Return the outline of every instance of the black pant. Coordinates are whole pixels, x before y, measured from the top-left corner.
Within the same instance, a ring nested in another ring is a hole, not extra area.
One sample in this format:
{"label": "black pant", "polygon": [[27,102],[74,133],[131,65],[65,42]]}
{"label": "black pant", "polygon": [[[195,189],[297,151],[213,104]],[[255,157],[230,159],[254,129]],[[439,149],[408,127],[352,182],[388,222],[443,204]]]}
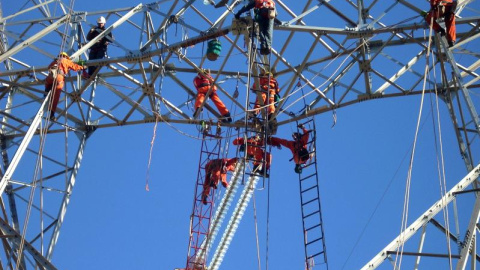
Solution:
{"label": "black pant", "polygon": [[257,21],[259,25],[259,37],[260,45],[261,49],[266,49],[270,50],[271,48],[272,43],[273,27],[273,19],[266,18],[260,15],[257,15]]}
{"label": "black pant", "polygon": [[[105,58],[106,54],[106,50],[102,49],[94,50],[91,49],[89,53],[89,60],[100,59],[101,59]],[[95,71],[97,67],[98,66],[89,66],[88,69],[88,74],[91,76]]]}

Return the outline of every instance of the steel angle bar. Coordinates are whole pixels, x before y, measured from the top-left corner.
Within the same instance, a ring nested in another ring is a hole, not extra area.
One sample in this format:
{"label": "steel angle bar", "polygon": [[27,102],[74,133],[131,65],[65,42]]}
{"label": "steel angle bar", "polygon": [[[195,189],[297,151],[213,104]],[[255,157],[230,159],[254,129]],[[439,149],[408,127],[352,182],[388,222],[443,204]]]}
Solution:
{"label": "steel angle bar", "polygon": [[[471,249],[473,243],[476,242],[476,237],[477,233],[476,230],[476,226],[479,220],[480,216],[480,196],[477,196],[471,216],[467,230],[465,234],[465,238],[462,244],[462,248],[459,261],[458,261],[455,270],[462,270],[466,268],[467,261],[472,250]],[[476,254],[476,250],[474,249],[472,254]],[[475,258],[475,256],[472,257]],[[476,268],[471,268],[474,269]]]}
{"label": "steel angle bar", "polygon": [[[362,270],[375,269],[387,258],[389,251],[393,251],[406,242],[417,232],[436,215],[451,203],[454,199],[453,193],[464,190],[474,182],[480,176],[480,165],[478,165],[462,179],[439,200],[418,218],[395,239],[383,249],[365,265],[361,268]],[[476,203],[477,205],[480,201],[480,197],[478,197]]]}
{"label": "steel angle bar", "polygon": [[135,109],[146,117],[151,115],[152,114],[146,111],[146,110],[139,106],[138,105],[137,101],[132,100],[130,97],[117,90],[117,89],[113,87],[107,82],[104,79],[100,78],[99,79],[99,83],[103,84],[104,86],[110,90],[121,99],[121,102],[125,102],[132,106],[133,107],[135,107]]}
{"label": "steel angle bar", "polygon": [[8,183],[8,181],[11,177],[15,171],[27,147],[41,122],[44,109],[48,101],[50,96],[53,91],[50,91],[37,112],[35,117],[28,130],[25,136],[17,150],[0,182],[0,195],[4,193],[5,188]]}
{"label": "steel angle bar", "polygon": [[47,27],[31,37],[22,42],[16,46],[10,49],[4,53],[0,55],[0,62],[2,62],[9,58],[11,56],[28,47],[35,42],[44,36],[58,28],[61,25],[69,21],[70,19],[71,15],[65,15],[57,21]]}
{"label": "steel angle bar", "polygon": [[[374,93],[383,93],[390,85],[390,81],[394,82],[398,79],[404,74],[408,71],[410,71],[420,77],[424,77],[419,73],[417,72],[412,70],[412,68],[425,54],[427,50],[425,49],[420,52],[414,57],[397,72],[391,77],[390,76],[389,81],[386,82],[376,90],[375,89]],[[385,56],[391,60],[395,62],[399,62],[389,55],[383,55]],[[430,83],[434,83],[431,80]]]}
{"label": "steel angle bar", "polygon": [[61,227],[63,223],[73,190],[76,180],[77,175],[83,158],[83,155],[88,137],[87,133],[83,133],[81,137],[79,146],[74,163],[73,170],[70,175],[68,181],[63,199],[57,217],[57,222],[56,222],[48,248],[46,257],[50,260],[53,254],[53,250],[58,240],[59,235]]}
{"label": "steel angle bar", "polygon": [[[274,116],[277,116],[278,114],[282,109],[287,97],[289,96],[292,89],[296,83],[297,78],[301,75],[298,73],[294,73],[291,79],[290,78],[290,83],[286,90],[285,89],[284,94],[278,105],[278,110],[275,111]],[[313,52],[317,44],[317,42],[320,37],[318,37],[313,43],[310,47],[309,51],[308,51],[303,60],[299,68],[299,70],[303,70],[305,66],[305,65]]]}
{"label": "steel angle bar", "polygon": [[[39,265],[39,266],[43,267],[48,270],[55,270],[57,269],[51,262],[41,255],[41,253],[32,246],[28,241],[24,241],[24,248],[35,260]],[[20,243],[22,239],[22,236],[11,227],[10,226],[7,222],[0,218],[0,227],[4,234],[8,235],[12,235],[14,237],[9,238],[14,244],[16,246],[20,246]]]}

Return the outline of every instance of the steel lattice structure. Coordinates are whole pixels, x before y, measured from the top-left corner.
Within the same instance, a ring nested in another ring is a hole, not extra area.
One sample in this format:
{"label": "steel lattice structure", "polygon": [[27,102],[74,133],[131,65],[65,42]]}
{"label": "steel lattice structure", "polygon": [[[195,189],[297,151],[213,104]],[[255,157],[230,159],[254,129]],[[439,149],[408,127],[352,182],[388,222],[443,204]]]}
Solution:
{"label": "steel lattice structure", "polygon": [[[188,105],[196,96],[191,80],[201,66],[211,68],[222,99],[236,108],[236,119],[244,117],[246,112],[242,99],[247,89],[239,89],[239,93],[233,93],[238,79],[244,84],[249,72],[246,62],[248,55],[243,35],[233,35],[231,26],[234,12],[244,1],[232,0],[224,7],[217,8],[192,0],[177,0],[138,4],[134,7],[82,12],[70,9],[64,0],[32,1],[21,7],[0,7],[0,56],[1,138],[2,160],[0,190],[2,194],[1,237],[4,251],[0,256],[3,269],[14,269],[18,263],[26,269],[42,268],[56,269],[51,260],[66,213],[88,138],[98,129],[155,122],[167,122],[177,125],[196,125],[202,120],[216,119],[221,116],[207,104],[201,119],[193,119]],[[271,68],[281,84],[281,96],[277,118],[279,126],[368,100],[422,94],[425,70],[423,58],[429,53],[436,57],[427,69],[440,68],[444,71],[441,85],[427,79],[427,92],[437,91],[447,105],[456,130],[459,148],[469,174],[453,192],[474,188],[479,172],[474,160],[478,159],[480,124],[476,105],[469,95],[478,88],[480,20],[478,0],[457,1],[457,44],[449,50],[438,36],[433,36],[432,49],[428,51],[428,27],[419,14],[421,10],[417,0],[380,1],[376,0],[298,1],[276,0],[279,22],[275,25],[273,50],[269,59]],[[75,59],[87,59],[87,50],[94,43],[85,41],[86,33],[100,14],[109,20],[107,32],[113,31],[116,41],[110,46],[108,58],[86,62],[100,67],[97,79],[83,80],[76,73],[68,78],[57,113],[61,124],[42,121],[44,99],[44,80],[47,74],[47,65],[62,51],[67,51]],[[468,228],[463,228],[462,250],[457,269],[464,269],[469,249],[475,241],[476,225],[480,211],[477,199]],[[197,59],[189,55],[204,55],[204,42],[219,37],[223,45],[222,57],[212,64],[204,57]],[[364,269],[374,269],[390,257],[398,241],[394,242],[365,265]],[[442,229],[444,225],[434,223],[434,215],[424,215],[415,225],[414,233],[430,224]],[[67,146],[60,150],[43,147],[45,137],[43,131],[47,131],[49,140],[55,140]],[[21,228],[30,215],[21,216],[25,209],[31,209],[32,221],[25,230]],[[452,193],[435,208],[440,209],[451,202]],[[334,19],[321,22],[316,17],[320,14]],[[244,127],[242,121],[224,126]],[[422,252],[420,248],[414,255],[419,258]],[[17,262],[19,252],[25,255]],[[409,239],[403,234],[401,242]],[[22,235],[29,239],[23,243]]]}

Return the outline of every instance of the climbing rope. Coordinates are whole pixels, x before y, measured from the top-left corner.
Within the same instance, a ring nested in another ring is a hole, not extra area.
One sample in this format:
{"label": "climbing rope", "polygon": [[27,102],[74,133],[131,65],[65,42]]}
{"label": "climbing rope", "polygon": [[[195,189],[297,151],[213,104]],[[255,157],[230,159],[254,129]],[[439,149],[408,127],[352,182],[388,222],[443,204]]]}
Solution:
{"label": "climbing rope", "polygon": [[[443,149],[443,144],[440,113],[438,95],[439,95],[436,83],[433,87],[435,91],[435,101],[437,117],[437,125],[435,125],[435,119],[436,118],[432,117],[432,124],[434,127],[438,127],[438,143],[437,138],[436,128],[433,129],[434,135],[435,148],[437,159],[437,170],[440,189],[440,197],[443,199],[445,204],[446,199],[446,195],[448,191],[446,183],[445,170],[445,165]],[[450,225],[449,218],[448,207],[443,208],[443,215],[446,232],[445,233],[449,258],[449,264],[451,270],[453,263],[452,260],[452,253],[450,243]],[[431,62],[433,69],[433,81],[436,82],[437,81],[437,77],[435,65],[436,60],[434,54],[432,54]],[[433,107],[432,100],[431,98],[431,107]],[[442,75],[446,77],[446,73]],[[433,111],[433,108],[430,109]]]}
{"label": "climbing rope", "polygon": [[[50,120],[47,116],[45,127],[40,127],[39,134],[40,132],[40,138],[39,149],[36,162],[30,193],[21,235],[20,244],[18,248],[18,251],[15,270],[19,270],[21,264],[23,256],[23,251],[25,244],[25,239],[33,205],[33,201],[37,185],[37,180],[40,175],[40,186],[42,190],[40,192],[40,211],[41,251],[43,256],[43,196],[43,151],[45,146],[46,140],[46,136],[48,129]],[[71,15],[65,24],[62,41],[60,48],[62,52],[65,46],[66,42],[67,34],[71,20]],[[53,98],[53,92],[56,91],[52,88],[56,85],[56,78],[54,78],[53,86],[48,95],[47,94],[48,104],[49,109]],[[71,0],[70,5],[70,9],[72,9],[74,4],[74,0]],[[68,133],[66,128],[65,132]]]}
{"label": "climbing rope", "polygon": [[[426,81],[429,68],[428,61],[430,54],[431,45],[432,37],[433,15],[430,24],[430,28],[428,42],[428,47],[426,57],[426,61],[424,73],[423,86],[419,111],[417,119],[416,131],[415,131],[413,147],[412,148],[406,182],[404,201],[403,209],[401,226],[400,231],[400,235],[405,236],[401,233],[406,230],[407,226],[409,210],[409,206],[410,192],[413,164],[415,154],[416,146],[420,124],[423,108],[424,99],[425,95]],[[402,238],[398,247],[396,251],[396,256],[394,264],[394,270],[401,269],[401,265],[403,257],[403,252],[406,239]]]}
{"label": "climbing rope", "polygon": [[260,252],[259,239],[258,226],[257,215],[256,202],[256,198],[254,193],[253,196],[253,211],[254,219],[255,233],[256,245],[257,253],[257,257],[258,269],[261,270],[261,263]]}

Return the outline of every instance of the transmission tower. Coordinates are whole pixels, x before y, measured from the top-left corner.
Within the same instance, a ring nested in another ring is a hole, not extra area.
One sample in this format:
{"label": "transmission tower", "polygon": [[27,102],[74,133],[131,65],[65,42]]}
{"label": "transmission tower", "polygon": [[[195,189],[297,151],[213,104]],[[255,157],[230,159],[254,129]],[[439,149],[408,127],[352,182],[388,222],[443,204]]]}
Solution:
{"label": "transmission tower", "polygon": [[[233,25],[234,14],[245,2],[238,0],[230,0],[223,6],[215,7],[215,1],[160,1],[98,11],[81,11],[60,0],[23,2],[13,1],[0,5],[0,89],[1,123],[0,144],[2,156],[0,191],[1,196],[0,235],[4,251],[0,253],[1,269],[56,269],[54,252],[65,220],[88,140],[100,130],[158,122],[178,128],[201,125],[206,121],[217,122],[221,115],[207,101],[203,106],[203,113],[193,119],[191,107],[197,94],[191,82],[201,68],[209,68],[224,102],[230,106],[235,122],[222,124],[222,128],[244,129],[248,110],[249,77],[256,73],[247,64],[251,51],[248,47],[251,38]],[[278,15],[274,28],[274,40],[271,55],[262,59],[280,83],[281,97],[275,114],[276,129],[323,114],[331,114],[347,106],[362,103],[365,107],[372,99],[381,102],[385,99],[431,94],[439,98],[449,113],[456,137],[456,143],[466,168],[464,176],[449,183],[449,191],[428,209],[393,241],[385,239],[385,249],[371,251],[371,258],[365,258],[364,269],[377,269],[402,256],[406,262],[421,268],[425,261],[450,258],[458,270],[479,264],[476,250],[476,235],[480,209],[477,184],[480,125],[478,103],[473,94],[478,87],[480,21],[478,0],[457,1],[457,43],[450,48],[443,37],[430,31],[421,15],[422,9],[428,10],[429,3],[415,0],[381,1],[275,0]],[[57,121],[49,121],[46,113],[49,95],[45,97],[44,81],[48,73],[48,65],[63,50],[75,61],[85,60],[87,65],[97,67],[96,75],[86,80],[74,71],[67,78],[56,113]],[[95,41],[86,41],[86,34],[100,15],[107,18],[107,29],[99,38],[112,31],[116,39],[109,45],[108,58],[88,61],[88,51]],[[426,232],[431,230],[439,231],[450,239],[450,254],[427,243]],[[469,211],[455,212],[447,225],[437,215],[447,208],[455,208],[456,199],[468,200]],[[213,39],[221,40],[222,55],[215,61],[207,60],[206,43]],[[453,234],[448,228],[453,224],[461,224]],[[437,79],[424,74],[440,71]],[[422,239],[412,244],[414,237]]]}

